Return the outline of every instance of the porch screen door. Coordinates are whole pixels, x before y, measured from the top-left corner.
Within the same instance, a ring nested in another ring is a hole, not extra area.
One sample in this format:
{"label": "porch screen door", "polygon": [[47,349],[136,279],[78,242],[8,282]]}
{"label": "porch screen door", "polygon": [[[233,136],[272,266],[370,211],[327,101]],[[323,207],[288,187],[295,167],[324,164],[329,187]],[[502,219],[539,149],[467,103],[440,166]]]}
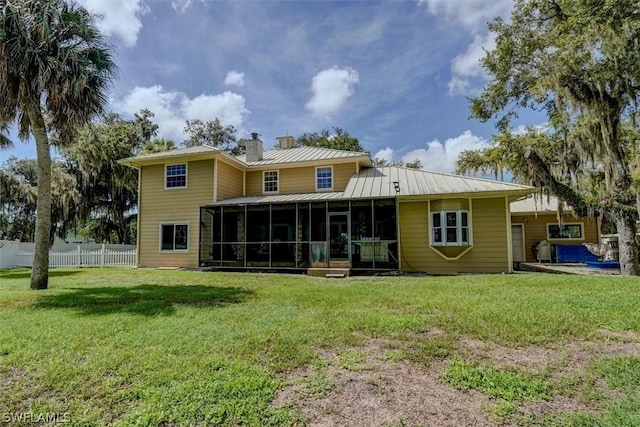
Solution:
{"label": "porch screen door", "polygon": [[329,261],[349,261],[349,247],[350,243],[349,222],[349,213],[329,213],[329,257]]}

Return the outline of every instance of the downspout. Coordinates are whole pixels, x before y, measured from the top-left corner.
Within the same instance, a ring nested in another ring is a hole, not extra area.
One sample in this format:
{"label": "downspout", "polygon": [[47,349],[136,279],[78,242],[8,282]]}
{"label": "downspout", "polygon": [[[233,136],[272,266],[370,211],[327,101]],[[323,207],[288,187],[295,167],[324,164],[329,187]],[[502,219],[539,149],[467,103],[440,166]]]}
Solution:
{"label": "downspout", "polygon": [[400,216],[399,199],[396,195],[395,201],[396,207],[396,225],[397,229],[398,249],[398,272],[402,272],[402,244],[401,237]]}
{"label": "downspout", "polygon": [[214,158],[214,179],[213,198],[213,202],[217,202],[217,197],[218,177],[218,157]]}
{"label": "downspout", "polygon": [[508,196],[505,196],[505,207],[506,217],[507,231],[506,229],[507,235],[507,243],[508,265],[508,273],[513,273],[513,256],[512,249],[513,251],[512,242],[512,233],[511,222],[510,205]]}
{"label": "downspout", "polygon": [[141,227],[141,179],[142,171],[141,167],[137,167],[138,173],[138,181],[137,185],[138,189],[137,188],[138,194],[138,212],[136,228],[136,266],[140,267],[140,251],[141,233],[140,235]]}
{"label": "downspout", "polygon": [[198,232],[198,242],[199,240],[198,249],[198,260],[197,264],[199,268],[203,266],[201,256],[202,258],[202,229],[201,227],[203,223],[202,218],[202,205],[199,209],[199,213]]}

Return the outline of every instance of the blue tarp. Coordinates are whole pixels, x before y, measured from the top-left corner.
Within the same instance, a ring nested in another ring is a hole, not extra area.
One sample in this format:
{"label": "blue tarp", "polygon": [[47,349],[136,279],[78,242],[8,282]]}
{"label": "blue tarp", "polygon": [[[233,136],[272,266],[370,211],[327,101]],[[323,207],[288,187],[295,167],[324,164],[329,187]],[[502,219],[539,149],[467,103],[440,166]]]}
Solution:
{"label": "blue tarp", "polygon": [[558,263],[577,263],[596,262],[598,261],[598,257],[590,253],[585,246],[581,245],[555,245],[556,253],[556,259]]}

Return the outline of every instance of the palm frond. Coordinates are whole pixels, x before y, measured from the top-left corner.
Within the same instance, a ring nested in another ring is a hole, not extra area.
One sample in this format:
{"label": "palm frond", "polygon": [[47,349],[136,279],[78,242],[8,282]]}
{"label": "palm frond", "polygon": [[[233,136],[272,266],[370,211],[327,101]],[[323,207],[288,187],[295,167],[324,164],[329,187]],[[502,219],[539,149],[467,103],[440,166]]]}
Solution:
{"label": "palm frond", "polygon": [[106,39],[94,26],[95,17],[79,5],[61,0],[17,0],[10,2],[2,1],[0,11],[0,98],[4,100],[0,108],[0,117],[9,122],[17,122],[20,138],[28,138],[32,124],[24,109],[24,99],[31,99],[39,103],[49,118],[50,130],[59,135],[58,142],[67,142],[76,128],[88,122],[93,116],[102,112],[108,101],[105,93],[117,71]]}

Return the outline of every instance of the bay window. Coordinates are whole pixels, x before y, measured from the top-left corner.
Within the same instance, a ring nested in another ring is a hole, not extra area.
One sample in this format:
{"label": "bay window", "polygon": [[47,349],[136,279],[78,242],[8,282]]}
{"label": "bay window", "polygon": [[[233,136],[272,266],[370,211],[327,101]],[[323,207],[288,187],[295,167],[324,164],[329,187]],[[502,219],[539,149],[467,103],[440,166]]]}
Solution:
{"label": "bay window", "polygon": [[467,246],[471,244],[470,216],[469,211],[457,210],[455,211],[441,211],[431,212],[430,220],[431,226],[431,246]]}

